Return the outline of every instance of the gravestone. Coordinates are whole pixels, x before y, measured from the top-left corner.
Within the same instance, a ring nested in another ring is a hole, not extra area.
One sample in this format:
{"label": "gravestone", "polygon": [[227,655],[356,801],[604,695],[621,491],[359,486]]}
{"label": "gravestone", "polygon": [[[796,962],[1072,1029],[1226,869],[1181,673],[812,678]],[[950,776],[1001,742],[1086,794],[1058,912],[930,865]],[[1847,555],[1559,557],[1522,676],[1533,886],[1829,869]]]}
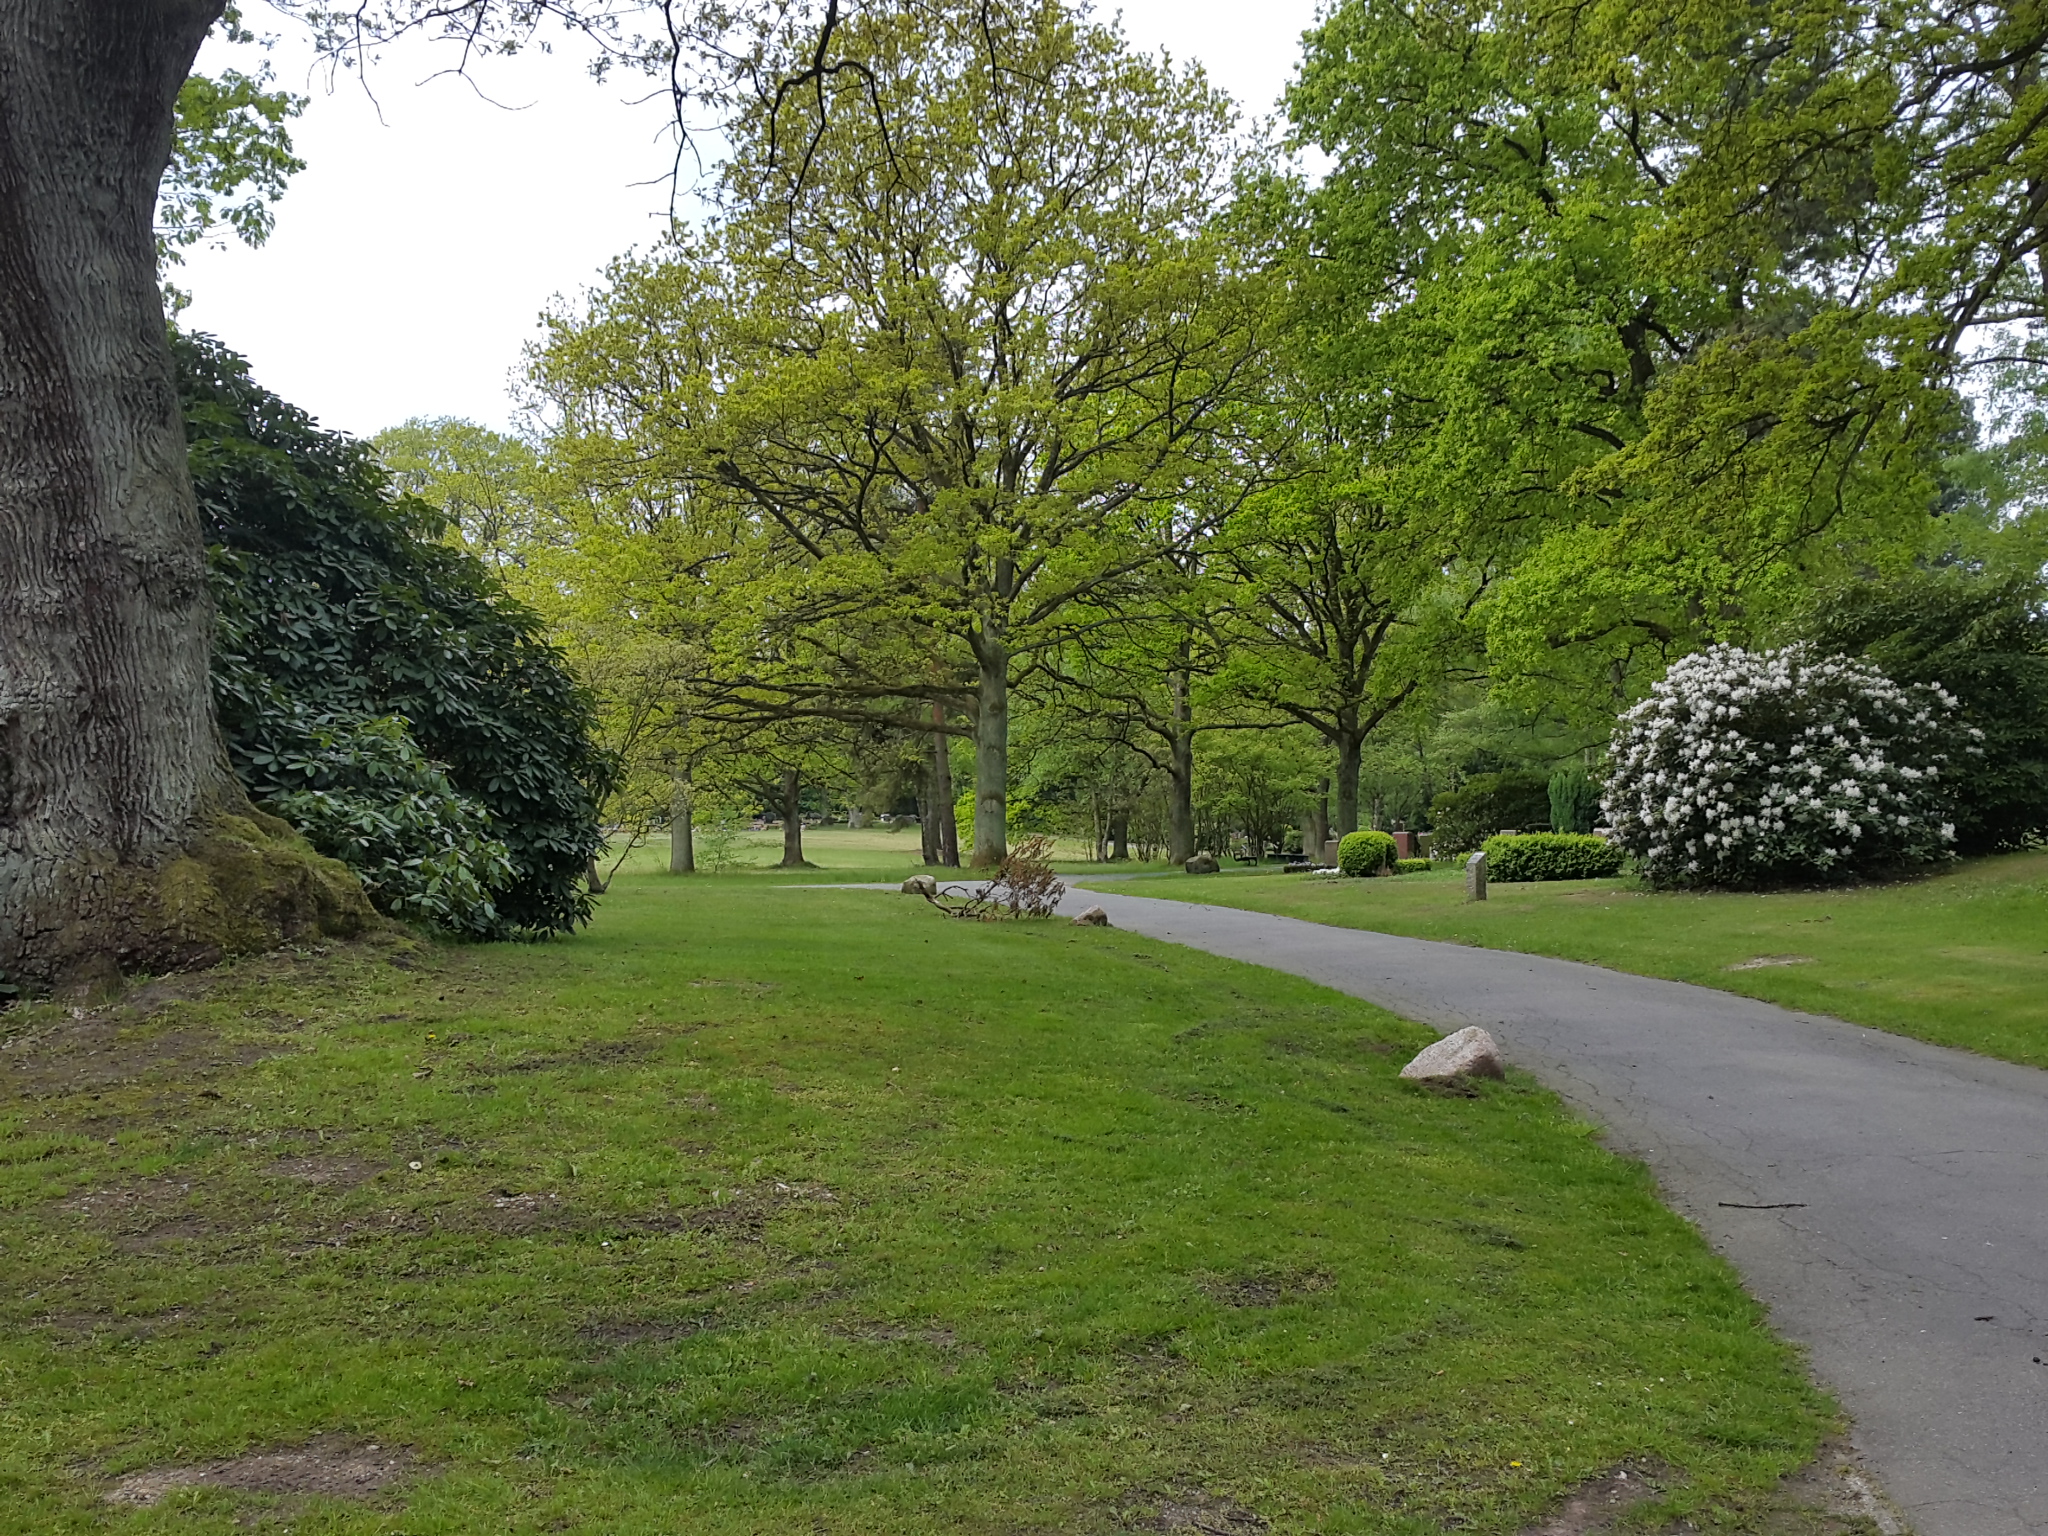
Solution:
{"label": "gravestone", "polygon": [[1329,839],[1323,845],[1321,862],[1324,867],[1334,868],[1338,866],[1340,839]]}
{"label": "gravestone", "polygon": [[1468,901],[1483,901],[1487,899],[1487,860],[1484,851],[1476,851],[1466,861],[1466,888]]}
{"label": "gravestone", "polygon": [[1398,859],[1410,859],[1418,856],[1415,850],[1415,834],[1405,831],[1395,831],[1390,834],[1394,839],[1396,855]]}

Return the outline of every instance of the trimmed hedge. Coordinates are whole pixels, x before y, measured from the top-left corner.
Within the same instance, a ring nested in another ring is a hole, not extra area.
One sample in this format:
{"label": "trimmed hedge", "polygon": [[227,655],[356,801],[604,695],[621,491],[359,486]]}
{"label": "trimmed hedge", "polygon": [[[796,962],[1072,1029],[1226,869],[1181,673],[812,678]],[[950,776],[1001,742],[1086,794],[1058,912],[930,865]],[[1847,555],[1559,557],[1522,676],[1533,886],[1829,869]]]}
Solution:
{"label": "trimmed hedge", "polygon": [[1356,877],[1369,876],[1391,868],[1396,862],[1397,846],[1393,837],[1388,833],[1376,831],[1358,831],[1347,835],[1339,842],[1338,867],[1345,876]]}
{"label": "trimmed hedge", "polygon": [[1520,830],[1550,827],[1551,810],[1548,778],[1518,769],[1474,777],[1462,789],[1437,796],[1431,808],[1432,852],[1447,854],[1468,852],[1480,847],[1485,839],[1508,827]]}
{"label": "trimmed hedge", "polygon": [[1485,844],[1488,880],[1511,883],[1606,878],[1620,874],[1625,852],[1620,845],[1593,835],[1554,833],[1490,837]]}
{"label": "trimmed hedge", "polygon": [[1396,859],[1392,871],[1397,874],[1426,873],[1433,869],[1433,861],[1427,858]]}

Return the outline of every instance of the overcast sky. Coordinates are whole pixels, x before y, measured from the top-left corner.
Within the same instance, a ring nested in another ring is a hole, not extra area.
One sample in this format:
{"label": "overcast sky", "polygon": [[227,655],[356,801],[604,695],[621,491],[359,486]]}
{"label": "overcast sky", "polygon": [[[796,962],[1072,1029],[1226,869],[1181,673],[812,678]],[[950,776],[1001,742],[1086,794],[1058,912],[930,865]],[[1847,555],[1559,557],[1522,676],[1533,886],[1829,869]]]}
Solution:
{"label": "overcast sky", "polygon": [[[657,238],[668,208],[666,101],[630,102],[645,86],[637,80],[592,83],[578,54],[532,52],[482,68],[475,83],[433,75],[443,56],[422,45],[391,50],[371,72],[374,103],[354,77],[309,76],[311,54],[292,24],[256,6],[248,17],[280,35],[271,57],[281,83],[313,98],[291,132],[306,166],[278,206],[276,232],[261,250],[194,248],[175,280],[194,295],[182,323],[217,336],[250,359],[261,382],[331,426],[365,435],[413,416],[459,415],[504,428],[514,408],[508,385],[523,345],[550,299],[589,288],[610,258]],[[1316,0],[1131,0],[1122,8],[1127,33],[1139,46],[1199,60],[1251,117],[1268,113],[1291,73]],[[209,46],[200,67],[214,69],[233,55]]]}

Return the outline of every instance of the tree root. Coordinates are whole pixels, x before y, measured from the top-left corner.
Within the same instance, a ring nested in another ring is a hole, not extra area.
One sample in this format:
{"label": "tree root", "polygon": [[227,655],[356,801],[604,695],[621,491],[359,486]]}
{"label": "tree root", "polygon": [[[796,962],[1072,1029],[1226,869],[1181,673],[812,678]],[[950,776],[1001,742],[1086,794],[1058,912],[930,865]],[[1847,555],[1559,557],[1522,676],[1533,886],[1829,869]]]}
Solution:
{"label": "tree root", "polygon": [[202,821],[185,842],[154,865],[102,865],[71,871],[37,921],[25,925],[7,961],[12,980],[38,989],[88,990],[126,973],[161,973],[207,967],[232,954],[255,953],[310,939],[355,937],[382,923],[352,870],[315,852],[287,823],[245,805]]}

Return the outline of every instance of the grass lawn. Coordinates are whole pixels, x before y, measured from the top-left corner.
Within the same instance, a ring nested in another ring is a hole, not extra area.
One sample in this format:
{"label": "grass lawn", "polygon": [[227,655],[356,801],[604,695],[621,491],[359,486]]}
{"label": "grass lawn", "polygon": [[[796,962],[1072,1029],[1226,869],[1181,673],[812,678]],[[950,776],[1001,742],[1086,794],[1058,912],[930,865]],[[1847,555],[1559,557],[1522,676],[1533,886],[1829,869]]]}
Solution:
{"label": "grass lawn", "polygon": [[152,985],[98,1010],[27,1004],[0,1018],[0,1531],[228,1533],[264,1516],[297,1533],[690,1532],[1516,1531],[1579,1483],[1628,1462],[1664,1493],[1636,1513],[1746,1530],[1850,1529],[1783,1509],[1774,1481],[1812,1455],[1834,1418],[1724,1265],[1657,1198],[1641,1166],[1613,1157],[1527,1078],[1447,1097],[1398,1084],[1396,1069],[1429,1032],[1310,984],[1106,929],[953,923],[902,897],[627,873],[588,932],[548,946],[450,949],[397,940],[264,960]]}
{"label": "grass lawn", "polygon": [[1490,885],[1486,903],[1467,903],[1461,869],[1370,880],[1330,880],[1256,873],[1150,879],[1127,888],[1132,893],[1246,908],[1347,927],[1564,957],[1723,989],[2021,1063],[2048,1067],[2048,850],[1964,862],[1951,873],[1905,884],[1763,895],[1651,893],[1622,880]]}
{"label": "grass lawn", "polygon": [[[726,874],[778,881],[803,882],[899,880],[914,872],[935,873],[945,880],[972,883],[981,878],[977,871],[928,869],[922,862],[920,833],[915,826],[850,830],[841,825],[806,827],[802,839],[810,871],[788,871],[778,868],[783,852],[781,829],[740,832],[735,839]],[[1164,863],[1093,863],[1091,846],[1082,838],[1059,838],[1054,846],[1057,868],[1071,874],[1146,871],[1164,872],[1174,867]],[[665,835],[636,848],[625,856],[624,870],[629,873],[666,872],[670,849]],[[709,857],[700,839],[700,868],[710,874]],[[603,861],[609,870],[614,858]]]}

